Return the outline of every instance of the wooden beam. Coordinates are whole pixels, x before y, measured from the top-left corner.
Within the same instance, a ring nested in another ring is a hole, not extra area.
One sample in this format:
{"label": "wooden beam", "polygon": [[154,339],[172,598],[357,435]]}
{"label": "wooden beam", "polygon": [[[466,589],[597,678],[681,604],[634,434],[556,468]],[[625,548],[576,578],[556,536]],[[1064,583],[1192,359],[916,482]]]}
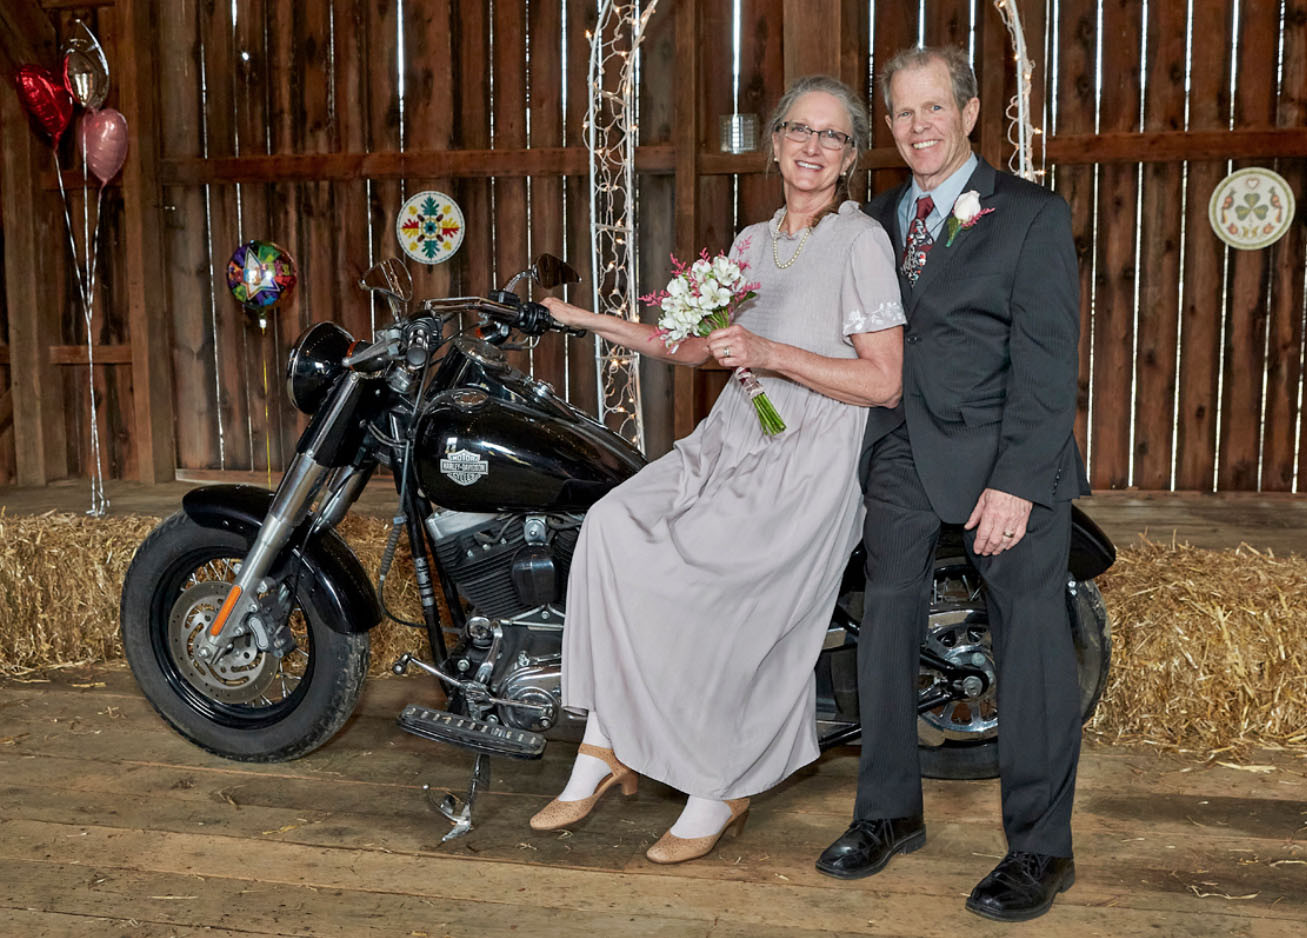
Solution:
{"label": "wooden beam", "polygon": [[120,109],[136,133],[123,172],[123,242],[125,246],[133,376],[133,441],[137,449],[138,480],[151,483],[173,480],[175,468],[174,420],[170,367],[172,349],[170,321],[163,300],[164,292],[158,288],[155,267],[162,252],[160,233],[163,227],[158,169],[158,110],[155,96],[154,5],[146,0],[121,0],[115,9],[119,19],[117,33],[126,45],[116,64],[120,93]]}
{"label": "wooden beam", "polygon": [[795,79],[808,74],[824,74],[839,77],[841,73],[841,0],[783,0],[783,36],[784,82],[787,86]]}
{"label": "wooden beam", "polygon": [[61,312],[57,307],[56,266],[47,255],[54,250],[64,250],[63,219],[53,198],[37,186],[38,169],[52,160],[50,148],[32,131],[16,94],[0,89],[0,126],[5,144],[0,149],[0,213],[5,225],[5,285],[9,324],[9,355],[16,458],[16,480],[19,485],[42,485],[68,475],[68,456],[61,382],[45,351],[57,338]]}
{"label": "wooden beam", "polygon": [[12,423],[13,415],[13,397],[11,391],[7,389],[0,393],[0,432],[6,431]]}
{"label": "wooden beam", "polygon": [[5,0],[0,5],[0,71],[8,73],[25,64],[36,64],[48,67],[52,66],[56,51],[57,35],[53,24],[48,14],[37,0]]}
{"label": "wooden beam", "polygon": [[[162,159],[157,164],[163,184],[301,181],[345,181],[440,177],[477,178],[543,176],[583,176],[589,172],[588,152],[584,146],[447,150],[412,150],[401,152],[293,154],[249,157]],[[636,159],[636,171],[671,173],[676,165],[673,145],[639,146]]]}
{"label": "wooden beam", "polygon": [[1065,165],[1104,163],[1151,163],[1307,156],[1307,128],[1293,127],[1223,131],[1164,131],[1141,133],[1128,132],[1056,135],[1045,140],[1044,151],[1048,162]]}
{"label": "wooden beam", "polygon": [[[89,364],[90,358],[85,345],[54,345],[49,347],[49,360],[52,365],[78,365],[85,366]],[[132,346],[127,344],[94,346],[94,357],[95,365],[130,365],[133,361]]]}

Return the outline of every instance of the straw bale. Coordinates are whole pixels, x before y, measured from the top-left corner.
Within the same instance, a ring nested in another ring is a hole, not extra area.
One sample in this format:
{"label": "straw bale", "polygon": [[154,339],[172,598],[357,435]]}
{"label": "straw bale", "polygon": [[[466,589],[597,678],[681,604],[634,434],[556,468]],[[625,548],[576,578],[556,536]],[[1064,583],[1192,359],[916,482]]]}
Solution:
{"label": "straw bale", "polygon": [[[74,513],[49,512],[38,516],[0,515],[0,674],[21,674],[37,669],[122,659],[123,653],[119,630],[119,602],[124,576],[138,545],[161,519],[142,515],[115,515],[97,519]],[[406,650],[430,658],[430,648],[424,629],[414,629],[385,619],[372,633],[371,673],[386,674],[390,664]],[[406,537],[402,537],[384,592],[387,606],[399,618],[421,622],[421,609]],[[340,533],[349,541],[374,584],[390,523],[375,519],[349,517],[340,527]]]}
{"label": "straw bale", "polygon": [[1244,758],[1255,748],[1282,748],[1307,755],[1307,594],[1307,558],[1299,555],[1280,557],[1244,545],[1232,550],[1207,550],[1176,543],[1160,544],[1144,540],[1120,551],[1116,565],[1098,580],[1113,627],[1113,660],[1109,683],[1089,730],[1106,740],[1140,743],[1208,758]]}
{"label": "straw bale", "polygon": [[[1254,748],[1277,747],[1307,755],[1307,576],[1307,557],[1282,558],[1247,547],[1218,551],[1142,541],[1120,550],[1116,565],[1099,580],[1113,626],[1113,661],[1109,683],[1088,731],[1105,740],[1145,744],[1207,758],[1244,759]],[[82,515],[52,512],[39,516],[0,516],[0,675],[122,657],[117,610],[123,577],[138,544],[159,519],[135,515],[91,519]],[[386,674],[390,663],[404,651],[430,656],[425,631],[386,620],[372,634],[372,674]],[[404,536],[385,588],[385,605],[399,618],[420,622],[420,603]],[[340,528],[374,583],[390,524],[382,520],[350,516]]]}

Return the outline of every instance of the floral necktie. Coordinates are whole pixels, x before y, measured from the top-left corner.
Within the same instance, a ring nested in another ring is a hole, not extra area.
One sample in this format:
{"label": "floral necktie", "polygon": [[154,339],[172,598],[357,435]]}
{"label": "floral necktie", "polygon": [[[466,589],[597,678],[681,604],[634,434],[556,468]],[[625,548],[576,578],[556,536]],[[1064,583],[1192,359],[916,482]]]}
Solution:
{"label": "floral necktie", "polygon": [[906,240],[903,259],[901,265],[901,271],[911,284],[915,285],[928,253],[934,243],[928,231],[926,219],[934,207],[933,199],[928,194],[919,198],[916,203],[916,214],[909,227]]}

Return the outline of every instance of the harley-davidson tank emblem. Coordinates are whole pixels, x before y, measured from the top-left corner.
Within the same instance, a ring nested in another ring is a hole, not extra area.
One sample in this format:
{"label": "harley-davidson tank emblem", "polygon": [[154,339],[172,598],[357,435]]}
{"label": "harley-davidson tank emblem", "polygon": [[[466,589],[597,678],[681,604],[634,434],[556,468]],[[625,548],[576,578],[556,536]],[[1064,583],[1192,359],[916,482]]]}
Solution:
{"label": "harley-davidson tank emblem", "polygon": [[478,481],[488,474],[489,468],[488,463],[476,454],[465,450],[457,450],[449,453],[440,460],[440,472],[459,485],[468,486]]}

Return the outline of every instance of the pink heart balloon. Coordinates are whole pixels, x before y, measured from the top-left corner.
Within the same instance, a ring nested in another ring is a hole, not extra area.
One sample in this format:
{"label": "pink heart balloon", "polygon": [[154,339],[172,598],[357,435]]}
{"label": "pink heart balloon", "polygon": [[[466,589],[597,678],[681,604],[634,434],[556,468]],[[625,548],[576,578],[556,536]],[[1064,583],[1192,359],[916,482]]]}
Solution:
{"label": "pink heart balloon", "polygon": [[62,83],[51,72],[40,66],[28,64],[20,66],[15,77],[21,101],[27,110],[38,120],[49,135],[56,148],[71,119],[73,104],[72,97]]}
{"label": "pink heart balloon", "polygon": [[87,167],[104,186],[117,174],[124,164],[128,147],[128,130],[126,118],[116,109],[108,108],[85,114],[81,121],[81,133]]}

